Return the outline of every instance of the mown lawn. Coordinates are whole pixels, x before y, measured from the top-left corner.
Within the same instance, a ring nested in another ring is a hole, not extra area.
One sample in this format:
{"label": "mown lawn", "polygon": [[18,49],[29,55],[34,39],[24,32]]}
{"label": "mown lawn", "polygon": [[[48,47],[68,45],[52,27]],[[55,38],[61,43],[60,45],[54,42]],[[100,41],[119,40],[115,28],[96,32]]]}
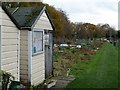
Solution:
{"label": "mown lawn", "polygon": [[69,72],[77,78],[74,81],[70,82],[66,88],[118,88],[118,51],[115,47],[108,43],[105,43],[103,46],[91,60],[89,61],[80,62],[76,64],[71,68],[71,72]]}

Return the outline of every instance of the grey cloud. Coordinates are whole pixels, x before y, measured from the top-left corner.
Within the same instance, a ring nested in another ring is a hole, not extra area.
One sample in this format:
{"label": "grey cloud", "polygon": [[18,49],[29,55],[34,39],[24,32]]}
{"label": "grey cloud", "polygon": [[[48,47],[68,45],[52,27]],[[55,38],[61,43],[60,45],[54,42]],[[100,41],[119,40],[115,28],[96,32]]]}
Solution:
{"label": "grey cloud", "polygon": [[[66,11],[69,16],[71,21],[75,21],[79,22],[77,21],[83,22],[81,21],[85,22],[84,21],[94,22],[103,23],[101,22],[113,23],[114,26],[116,26],[116,23],[114,23],[118,20],[114,21],[114,19],[115,18],[116,20],[116,17],[114,16],[112,16],[112,19],[113,21],[109,20],[106,20],[107,17],[108,19],[111,18],[110,14],[111,16],[112,14],[117,15],[118,9],[118,0],[91,0],[93,1],[89,0],[43,0],[47,2],[49,1],[49,4],[53,5],[57,8],[62,8],[62,10]],[[87,17],[89,18],[86,18]]]}

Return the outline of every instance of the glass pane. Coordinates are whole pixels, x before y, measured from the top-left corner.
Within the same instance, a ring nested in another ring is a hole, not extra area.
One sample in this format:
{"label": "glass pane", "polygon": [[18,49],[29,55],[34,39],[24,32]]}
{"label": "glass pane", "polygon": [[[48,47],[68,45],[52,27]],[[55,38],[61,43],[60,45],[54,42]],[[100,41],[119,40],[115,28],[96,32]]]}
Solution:
{"label": "glass pane", "polygon": [[33,36],[33,53],[38,53],[42,51],[43,51],[43,32],[41,31],[34,31]]}

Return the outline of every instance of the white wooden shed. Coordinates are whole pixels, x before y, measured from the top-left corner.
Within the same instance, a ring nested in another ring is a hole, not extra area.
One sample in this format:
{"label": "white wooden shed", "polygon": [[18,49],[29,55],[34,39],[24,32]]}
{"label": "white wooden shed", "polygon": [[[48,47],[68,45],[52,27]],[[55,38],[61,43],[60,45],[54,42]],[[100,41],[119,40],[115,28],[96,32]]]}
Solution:
{"label": "white wooden shed", "polygon": [[52,31],[55,29],[47,12],[46,7],[42,6],[43,7],[26,7],[8,8],[4,5],[6,4],[2,4],[2,7],[0,7],[0,51],[1,51],[0,56],[0,65],[1,69],[9,72],[13,75],[15,76],[16,80],[18,80],[31,83],[33,85],[37,85],[45,80],[45,76],[48,76],[52,74],[53,67],[52,64]]}
{"label": "white wooden shed", "polygon": [[20,30],[18,30],[18,29],[14,23],[13,23],[9,17],[2,8],[0,5],[0,69],[11,73],[15,78],[15,80],[19,81],[20,79],[20,56],[19,52],[20,54],[20,48],[19,50],[20,44]]}

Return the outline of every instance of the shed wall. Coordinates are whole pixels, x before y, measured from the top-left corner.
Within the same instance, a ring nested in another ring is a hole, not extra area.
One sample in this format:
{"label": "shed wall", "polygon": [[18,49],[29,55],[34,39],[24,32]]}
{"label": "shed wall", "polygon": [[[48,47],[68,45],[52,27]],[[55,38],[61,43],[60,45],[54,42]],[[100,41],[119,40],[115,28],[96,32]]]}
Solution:
{"label": "shed wall", "polygon": [[26,30],[21,30],[20,33],[20,79],[23,81],[28,81],[28,31]]}
{"label": "shed wall", "polygon": [[[34,56],[33,54],[32,59],[32,78],[31,81],[32,79],[32,84],[35,85],[37,85],[41,83],[45,80],[45,52],[43,51],[42,53]],[[53,29],[49,20],[45,12],[43,12],[43,13],[37,22],[34,28],[38,30],[53,30]],[[45,50],[44,39],[43,40],[43,44],[44,46],[43,45],[43,50]],[[43,36],[44,38],[44,35]]]}
{"label": "shed wall", "polygon": [[19,30],[17,28],[7,15],[2,9],[0,6],[0,17],[1,33],[1,69],[12,74],[15,78],[15,80],[19,80]]}
{"label": "shed wall", "polygon": [[32,57],[32,80],[31,78],[32,82],[31,80],[32,84],[33,85],[37,85],[43,82],[45,78],[45,68],[44,57],[44,53],[42,54],[36,55]]}
{"label": "shed wall", "polygon": [[35,28],[37,28],[49,30],[53,30],[50,22],[45,12],[45,10],[42,15],[35,26]]}

